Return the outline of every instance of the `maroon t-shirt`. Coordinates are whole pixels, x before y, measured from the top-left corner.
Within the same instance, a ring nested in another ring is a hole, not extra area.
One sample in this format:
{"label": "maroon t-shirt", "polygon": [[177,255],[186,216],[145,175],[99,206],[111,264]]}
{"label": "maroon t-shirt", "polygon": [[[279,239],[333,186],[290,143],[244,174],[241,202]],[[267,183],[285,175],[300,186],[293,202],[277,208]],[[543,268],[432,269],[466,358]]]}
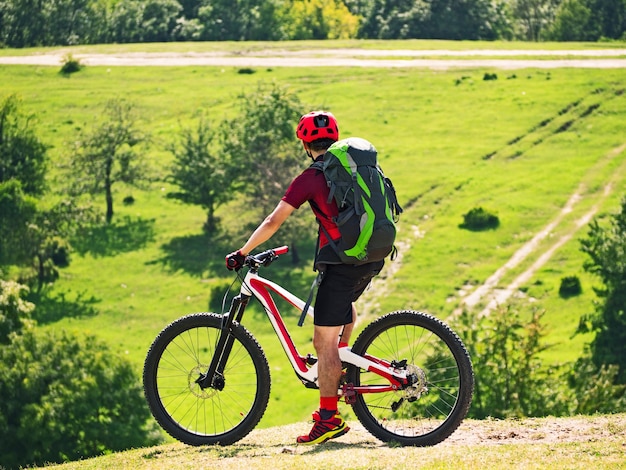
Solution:
{"label": "maroon t-shirt", "polygon": [[[293,180],[281,199],[297,209],[304,203],[308,201],[318,221],[322,224],[333,240],[340,238],[340,233],[332,218],[338,216],[338,209],[333,199],[328,203],[329,190],[323,173],[319,170],[315,168],[308,168]],[[328,243],[326,235],[322,229],[320,232],[320,247],[324,246]]]}

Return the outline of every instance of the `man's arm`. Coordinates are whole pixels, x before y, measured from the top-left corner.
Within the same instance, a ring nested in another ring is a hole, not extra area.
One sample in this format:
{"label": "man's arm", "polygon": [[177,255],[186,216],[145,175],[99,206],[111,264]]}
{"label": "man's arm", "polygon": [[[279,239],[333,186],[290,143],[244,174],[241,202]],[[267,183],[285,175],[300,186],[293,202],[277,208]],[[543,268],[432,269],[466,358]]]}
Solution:
{"label": "man's arm", "polygon": [[295,208],[288,203],[281,200],[272,213],[267,216],[264,220],[252,234],[248,240],[240,250],[243,255],[247,255],[255,248],[271,238],[295,209]]}

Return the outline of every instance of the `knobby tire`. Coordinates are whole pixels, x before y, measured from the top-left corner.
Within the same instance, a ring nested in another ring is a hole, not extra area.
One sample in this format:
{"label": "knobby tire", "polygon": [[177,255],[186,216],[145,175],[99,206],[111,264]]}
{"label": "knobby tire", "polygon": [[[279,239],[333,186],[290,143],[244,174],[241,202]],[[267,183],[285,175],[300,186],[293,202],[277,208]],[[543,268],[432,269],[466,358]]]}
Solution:
{"label": "knobby tire", "polygon": [[[420,385],[410,389],[378,393],[358,393],[353,409],[358,419],[371,434],[383,441],[408,446],[433,446],[443,441],[455,431],[467,414],[471,403],[474,385],[474,377],[470,357],[460,338],[443,322],[426,313],[411,311],[400,311],[387,314],[367,326],[355,341],[352,351],[361,355],[367,354],[398,363],[405,360],[412,371],[418,371],[422,379]],[[383,385],[389,382],[375,374],[349,365],[347,373],[348,381],[356,385]]]}
{"label": "knobby tire", "polygon": [[156,420],[164,430],[177,440],[190,445],[201,445],[214,444],[229,445],[243,438],[258,424],[266,409],[269,399],[271,381],[269,368],[266,357],[256,339],[241,325],[233,323],[234,344],[224,371],[224,386],[222,390],[210,387],[203,390],[195,381],[208,370],[220,333],[222,316],[210,313],[199,313],[183,317],[169,324],[155,339],[149,350],[145,361],[143,374],[144,390],[149,407]]}

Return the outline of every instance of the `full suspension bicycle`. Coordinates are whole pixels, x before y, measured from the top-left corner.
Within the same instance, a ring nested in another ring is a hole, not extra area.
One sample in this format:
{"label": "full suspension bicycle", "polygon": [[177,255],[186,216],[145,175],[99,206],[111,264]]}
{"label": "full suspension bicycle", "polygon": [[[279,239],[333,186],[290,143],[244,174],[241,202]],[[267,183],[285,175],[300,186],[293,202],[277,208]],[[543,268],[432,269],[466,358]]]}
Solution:
{"label": "full suspension bicycle", "polygon": [[[272,296],[277,295],[299,310],[313,316],[313,308],[281,286],[259,275],[259,269],[268,265],[289,250],[284,246],[246,257],[244,265],[248,270],[242,280],[240,291],[225,314],[197,313],[177,319],[163,329],[153,342],[147,354],[143,372],[144,392],[152,414],[163,429],[177,440],[190,445],[231,444],[240,440],[253,430],[263,416],[269,401],[271,378],[266,356],[256,339],[241,323],[247,306],[253,296],[261,303],[298,378],[306,388],[317,388],[317,360],[312,354],[299,354]],[[433,446],[446,439],[456,430],[466,416],[472,399],[474,378],[470,357],[462,341],[443,321],[423,312],[404,310],[386,314],[365,327],[352,346],[339,348],[339,355],[346,370],[337,393],[352,409],[365,429],[380,440],[407,446]]]}

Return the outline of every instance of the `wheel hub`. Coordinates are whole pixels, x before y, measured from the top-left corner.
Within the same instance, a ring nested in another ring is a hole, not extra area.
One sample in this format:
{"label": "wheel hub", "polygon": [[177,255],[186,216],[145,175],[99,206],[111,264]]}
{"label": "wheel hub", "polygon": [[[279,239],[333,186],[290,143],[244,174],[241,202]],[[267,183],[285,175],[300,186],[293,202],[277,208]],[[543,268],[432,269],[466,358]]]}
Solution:
{"label": "wheel hub", "polygon": [[204,389],[198,384],[199,378],[203,376],[208,368],[208,365],[199,364],[190,370],[188,377],[188,387],[191,393],[197,397],[201,399],[207,399],[212,397],[216,394],[218,390],[212,387],[208,387]]}
{"label": "wheel hub", "polygon": [[423,393],[428,393],[428,388],[426,384],[426,375],[423,369],[411,364],[412,365],[407,365],[407,378],[409,378],[411,385],[404,389],[405,398],[410,402],[415,401],[420,398]]}

